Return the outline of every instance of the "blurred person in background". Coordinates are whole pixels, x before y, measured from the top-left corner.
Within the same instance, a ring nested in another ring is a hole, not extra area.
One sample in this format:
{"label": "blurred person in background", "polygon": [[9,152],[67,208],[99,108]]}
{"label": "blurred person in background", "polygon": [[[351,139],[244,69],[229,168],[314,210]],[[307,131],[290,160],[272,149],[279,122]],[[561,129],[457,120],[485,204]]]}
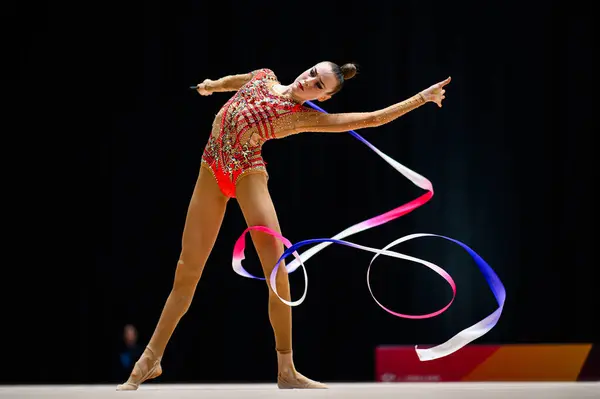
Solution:
{"label": "blurred person in background", "polygon": [[126,377],[134,363],[143,353],[143,348],[138,343],[138,332],[136,327],[131,324],[126,324],[123,329],[123,347],[119,353],[119,363],[120,367],[119,372],[119,378]]}

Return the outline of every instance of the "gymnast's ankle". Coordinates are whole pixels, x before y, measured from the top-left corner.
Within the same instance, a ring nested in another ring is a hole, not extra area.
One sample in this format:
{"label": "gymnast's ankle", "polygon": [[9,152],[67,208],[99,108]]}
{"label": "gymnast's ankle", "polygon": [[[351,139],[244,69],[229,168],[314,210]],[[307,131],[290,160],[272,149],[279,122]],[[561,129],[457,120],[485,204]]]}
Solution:
{"label": "gymnast's ankle", "polygon": [[280,351],[280,350],[277,351],[278,369],[279,373],[286,373],[291,371],[295,371],[293,361],[293,353],[291,349],[289,350],[284,350]]}

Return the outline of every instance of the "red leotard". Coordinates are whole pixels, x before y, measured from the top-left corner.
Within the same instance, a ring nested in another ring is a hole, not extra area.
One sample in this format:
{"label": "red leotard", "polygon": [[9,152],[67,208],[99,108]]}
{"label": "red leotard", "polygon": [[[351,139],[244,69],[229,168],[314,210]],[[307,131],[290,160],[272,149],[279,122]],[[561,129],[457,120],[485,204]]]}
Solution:
{"label": "red leotard", "polygon": [[293,113],[313,111],[298,103],[274,92],[271,87],[279,81],[271,69],[261,69],[254,72],[251,80],[242,86],[220,110],[214,119],[212,132],[204,151],[202,158],[202,166],[207,168],[211,171],[224,195],[234,198],[236,194],[235,185],[240,178],[251,173],[263,173],[268,176],[265,163],[261,154],[262,145],[268,140],[276,137],[276,131],[286,117]]}
{"label": "red leotard", "polygon": [[304,106],[297,102],[273,91],[273,86],[279,82],[271,69],[261,69],[253,72],[251,79],[241,87],[221,109],[214,119],[211,135],[205,148],[202,158],[202,165],[211,171],[221,190],[226,196],[236,198],[236,183],[244,176],[251,173],[263,173],[268,176],[261,152],[262,145],[269,139],[280,138],[301,132],[341,132],[356,129],[379,126],[389,122],[426,103],[420,93],[394,105],[372,112],[333,114],[325,114]]}

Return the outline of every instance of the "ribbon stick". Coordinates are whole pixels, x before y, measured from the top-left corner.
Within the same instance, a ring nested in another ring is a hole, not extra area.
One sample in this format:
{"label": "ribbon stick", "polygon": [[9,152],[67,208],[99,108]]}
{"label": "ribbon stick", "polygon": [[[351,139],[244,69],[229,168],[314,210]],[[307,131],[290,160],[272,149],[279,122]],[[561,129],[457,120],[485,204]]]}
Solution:
{"label": "ribbon stick", "polygon": [[[447,310],[453,302],[456,295],[456,284],[450,275],[440,267],[427,261],[389,250],[393,246],[412,239],[424,237],[437,237],[456,243],[469,253],[484,276],[498,304],[497,310],[479,322],[463,330],[442,344],[426,349],[420,349],[415,345],[416,353],[421,361],[434,360],[451,354],[490,331],[497,323],[501,315],[505,301],[506,293],[504,286],[494,271],[479,255],[466,245],[454,239],[436,234],[421,233],[408,235],[392,242],[382,249],[371,248],[341,239],[391,221],[412,211],[428,202],[433,197],[433,186],[429,180],[399,163],[382,152],[355,132],[349,131],[353,136],[365,144],[394,168],[417,186],[428,192],[411,201],[387,212],[354,225],[330,238],[310,239],[293,244],[278,233],[264,226],[252,226],[245,230],[235,244],[233,258],[233,270],[241,276],[265,280],[250,274],[241,265],[244,258],[245,236],[248,231],[255,230],[272,235],[282,241],[287,249],[279,259],[270,276],[271,287],[280,300],[290,306],[296,306],[302,303],[306,297],[308,281],[304,262],[320,251],[333,243],[347,246],[375,253],[367,269],[367,285],[371,295],[377,304],[388,313],[398,317],[413,319],[423,319],[437,316]],[[445,307],[432,313],[421,315],[406,315],[388,309],[375,298],[370,285],[370,270],[375,259],[381,254],[422,264],[440,275],[450,286],[454,295]],[[305,281],[305,291],[299,300],[291,302],[280,297],[276,289],[275,279],[281,262],[292,253],[296,259],[286,266],[287,273],[293,273],[298,267],[303,266]],[[296,252],[302,246],[317,244],[300,255]],[[321,112],[326,112],[308,100],[309,105]]]}

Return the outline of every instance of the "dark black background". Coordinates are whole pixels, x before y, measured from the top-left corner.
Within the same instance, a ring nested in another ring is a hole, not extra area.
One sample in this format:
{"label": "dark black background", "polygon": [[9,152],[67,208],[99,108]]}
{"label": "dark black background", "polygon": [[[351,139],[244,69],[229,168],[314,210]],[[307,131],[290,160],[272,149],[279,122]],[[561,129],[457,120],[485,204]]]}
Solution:
{"label": "dark black background", "polygon": [[[14,237],[25,249],[14,250],[4,283],[6,341],[3,382],[86,383],[116,382],[123,377],[116,364],[124,323],[136,324],[142,345],[149,339],[171,286],[185,215],[213,116],[232,93],[202,97],[187,88],[206,79],[268,67],[286,84],[318,61],[357,62],[361,72],[323,106],[328,112],[373,111],[402,100],[451,75],[443,108],[428,104],[386,126],[358,132],[390,156],[431,180],[436,194],[427,205],[391,223],[351,237],[350,241],[380,248],[406,233],[427,232],[450,236],[471,246],[493,267],[507,288],[507,302],[499,324],[477,343],[598,342],[592,238],[596,212],[592,202],[594,138],[596,126],[591,5],[575,2],[430,2],[426,1],[325,3],[313,2],[224,2],[191,1],[33,6],[25,4],[7,14],[14,24],[5,25],[7,81],[22,86],[13,97],[18,123],[13,137],[23,140],[16,178],[18,188],[11,195],[28,208],[18,215]],[[382,311],[371,299],[364,278],[372,254],[341,246],[331,246],[307,262],[310,283],[307,300],[294,311],[294,349],[297,368],[311,378],[327,381],[368,381],[374,378],[374,348],[382,344],[438,344],[496,310],[494,299],[477,267],[460,247],[440,239],[422,238],[395,249],[439,264],[454,277],[459,291],[453,306],[439,318],[417,321],[396,318]],[[285,236],[292,241],[331,236],[349,226],[412,200],[423,193],[348,134],[310,133],[267,143],[264,148],[271,192]],[[163,361],[163,382],[274,381],[276,369],[274,342],[267,314],[267,291],[264,282],[241,278],[230,269],[233,244],[245,227],[238,205],[233,200],[192,304],[170,342]],[[452,293],[435,274],[416,264],[379,257],[372,272],[374,291],[385,304],[404,313],[426,313],[445,306]],[[258,259],[249,240],[245,264],[251,272],[260,273]],[[293,298],[299,298],[303,288],[301,271],[291,275]],[[16,280],[8,277],[10,268],[24,274]]]}

